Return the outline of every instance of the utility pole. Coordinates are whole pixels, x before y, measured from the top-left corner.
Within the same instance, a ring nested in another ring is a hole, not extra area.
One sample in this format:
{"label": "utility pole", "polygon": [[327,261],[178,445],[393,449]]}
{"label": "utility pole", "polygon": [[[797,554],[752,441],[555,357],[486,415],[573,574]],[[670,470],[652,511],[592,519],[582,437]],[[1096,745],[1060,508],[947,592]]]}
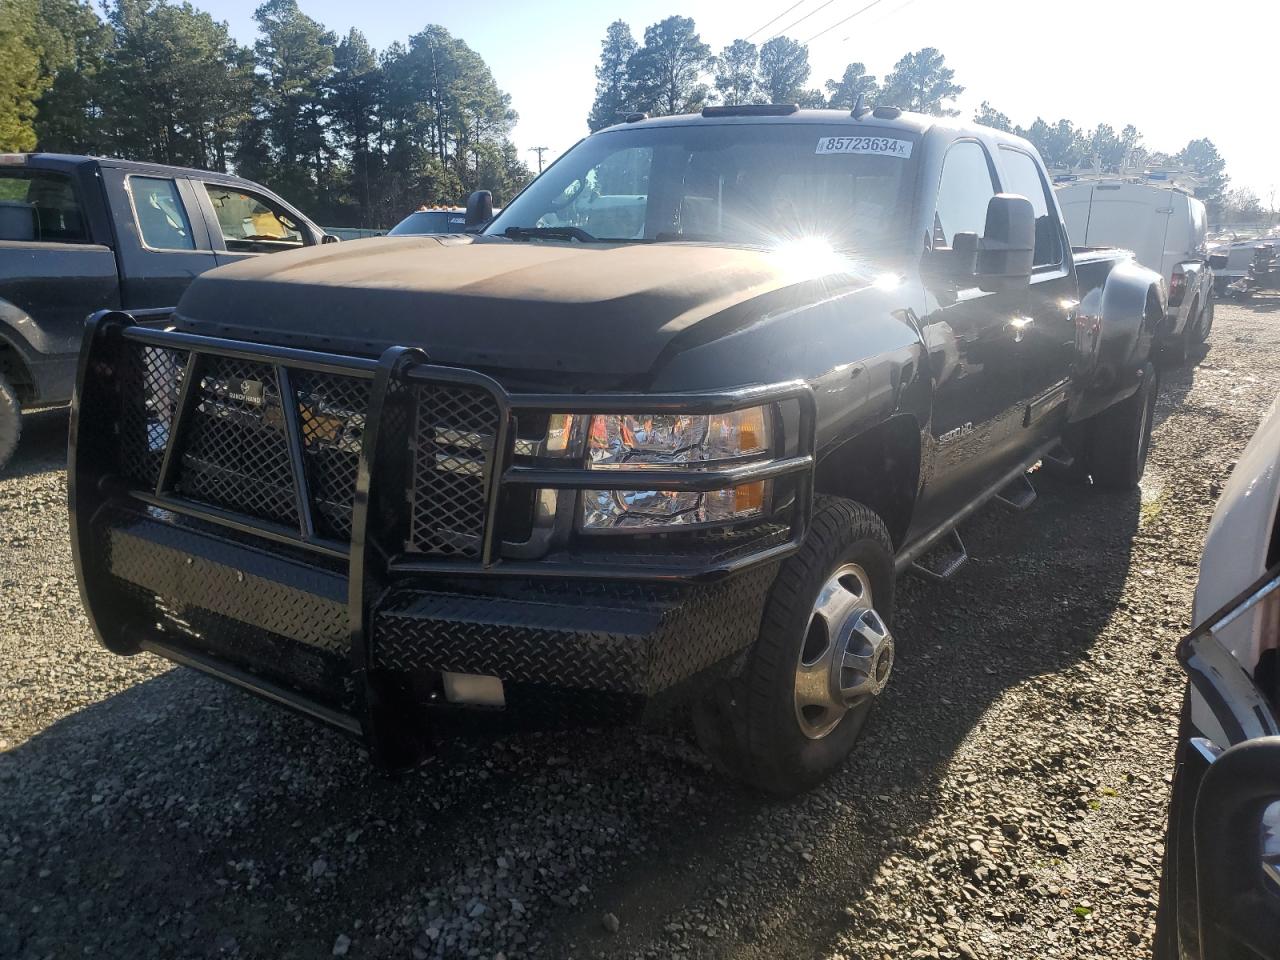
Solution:
{"label": "utility pole", "polygon": [[543,154],[549,150],[549,148],[544,146],[537,147],[529,148],[529,152],[535,152],[538,157],[538,172],[540,175],[543,171]]}

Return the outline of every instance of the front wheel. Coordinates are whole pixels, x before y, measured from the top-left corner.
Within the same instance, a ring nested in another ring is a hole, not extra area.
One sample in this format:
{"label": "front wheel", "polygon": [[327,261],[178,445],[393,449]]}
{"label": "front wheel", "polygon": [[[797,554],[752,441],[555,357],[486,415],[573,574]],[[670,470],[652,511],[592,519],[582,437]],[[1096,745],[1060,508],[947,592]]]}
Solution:
{"label": "front wheel", "polygon": [[[882,520],[868,508],[844,499],[818,498],[810,531],[801,549],[783,563],[767,601],[761,629],[729,701],[717,708],[719,715],[698,725],[700,742],[723,768],[763,791],[780,796],[796,795],[820,783],[842,764],[857,740],[875,699],[887,683],[893,664],[894,646],[889,627],[894,593],[894,566],[891,541]],[[721,735],[706,736],[715,726]]]}
{"label": "front wheel", "polygon": [[1143,476],[1148,455],[1158,388],[1157,376],[1153,366],[1147,363],[1138,390],[1129,397],[1098,414],[1089,424],[1087,468],[1096,484],[1105,489],[1124,491],[1135,489]]}

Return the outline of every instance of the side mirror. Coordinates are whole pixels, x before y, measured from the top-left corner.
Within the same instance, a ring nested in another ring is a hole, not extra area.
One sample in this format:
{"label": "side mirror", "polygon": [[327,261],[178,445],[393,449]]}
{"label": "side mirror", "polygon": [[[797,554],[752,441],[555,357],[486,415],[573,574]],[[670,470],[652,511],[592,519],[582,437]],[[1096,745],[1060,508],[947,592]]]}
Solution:
{"label": "side mirror", "polygon": [[1268,808],[1280,801],[1280,736],[1270,736],[1244,741],[1222,752],[1209,766],[1200,784],[1194,811],[1194,837],[1201,946],[1204,958],[1272,954],[1280,938],[1280,871],[1274,861],[1274,847],[1265,841]]}
{"label": "side mirror", "polygon": [[477,231],[493,217],[493,200],[492,193],[487,190],[476,190],[469,195],[466,202],[465,229],[470,232]]}
{"label": "side mirror", "polygon": [[1229,259],[1228,254],[1214,253],[1209,255],[1207,259],[1210,267],[1215,270],[1222,270],[1227,268]]}
{"label": "side mirror", "polygon": [[980,290],[989,292],[1008,291],[1027,286],[1032,272],[1035,242],[1035,215],[1030,201],[1021,195],[999,194],[991,198],[988,206],[984,235],[978,244],[975,279]]}
{"label": "side mirror", "polygon": [[334,234],[324,233],[321,238],[321,244],[328,244],[340,242],[340,238]]}

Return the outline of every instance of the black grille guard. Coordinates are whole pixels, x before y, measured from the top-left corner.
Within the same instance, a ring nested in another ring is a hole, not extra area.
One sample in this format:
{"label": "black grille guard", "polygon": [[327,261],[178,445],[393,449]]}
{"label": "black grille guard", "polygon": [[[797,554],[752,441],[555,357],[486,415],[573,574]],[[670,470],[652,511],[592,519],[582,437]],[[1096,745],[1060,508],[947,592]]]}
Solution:
{"label": "black grille guard", "polygon": [[[510,392],[486,374],[431,363],[422,349],[394,346],[373,359],[198,335],[159,327],[168,312],[101,311],[87,320],[70,419],[68,469],[73,556],[84,607],[105,646],[122,654],[151,649],[262,693],[314,716],[319,715],[301,698],[164,645],[135,626],[125,629],[112,624],[115,603],[94,535],[93,518],[107,505],[134,502],[322,557],[332,570],[344,566],[348,585],[347,607],[353,677],[365,677],[358,713],[365,740],[376,746],[376,692],[369,687],[370,630],[376,602],[395,580],[448,577],[584,578],[677,583],[709,582],[793,553],[804,539],[811,516],[816,412],[812,389],[802,381],[713,392],[568,394]],[[265,365],[274,370],[280,396],[291,395],[290,376],[313,374],[355,378],[370,383],[352,503],[349,544],[319,534],[314,523],[297,408],[285,407],[283,428],[296,498],[298,525],[292,526],[196,502],[173,488],[181,454],[175,448],[196,403],[199,364],[212,357]],[[498,512],[501,492],[508,488],[704,491],[756,481],[788,477],[793,498],[783,532],[753,545],[684,562],[587,560],[564,553],[530,561],[502,557]],[[794,403],[797,414],[785,454],[767,462],[716,470],[589,471],[583,466],[548,467],[514,464],[515,420],[519,414],[721,413],[753,405]],[[499,412],[492,455],[485,460],[482,477],[486,515],[482,541],[474,558],[434,557],[404,551],[406,531],[390,526],[404,519],[404,473],[406,408],[413,390],[426,383],[486,392]],[[185,352],[186,359],[154,488],[122,474],[111,458],[121,386],[113,381],[112,354],[128,344]],[[319,716],[353,734],[352,723]],[[388,466],[400,457],[400,473]]]}

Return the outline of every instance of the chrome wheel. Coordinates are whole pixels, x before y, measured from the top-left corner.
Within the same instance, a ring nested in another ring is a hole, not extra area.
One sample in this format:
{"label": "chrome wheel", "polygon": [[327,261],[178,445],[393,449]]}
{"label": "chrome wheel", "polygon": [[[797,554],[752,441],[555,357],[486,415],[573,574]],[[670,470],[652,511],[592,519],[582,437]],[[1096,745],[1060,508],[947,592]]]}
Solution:
{"label": "chrome wheel", "polygon": [[871,584],[866,571],[858,564],[847,564],[838,568],[827,580],[819,592],[809,619],[796,670],[794,692],[796,718],[802,732],[810,739],[820,739],[835,729],[849,709],[880,693],[887,682],[892,668],[894,643],[886,624],[874,608]]}

